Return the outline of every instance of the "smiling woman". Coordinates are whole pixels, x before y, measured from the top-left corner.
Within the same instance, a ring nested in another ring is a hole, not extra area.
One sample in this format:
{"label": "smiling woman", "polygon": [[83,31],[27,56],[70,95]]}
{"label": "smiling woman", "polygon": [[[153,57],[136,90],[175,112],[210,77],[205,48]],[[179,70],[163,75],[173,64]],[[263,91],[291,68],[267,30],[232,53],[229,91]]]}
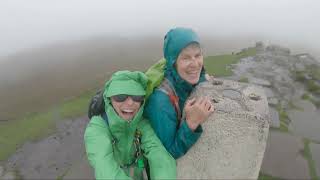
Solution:
{"label": "smiling woman", "polygon": [[198,83],[199,80],[201,72],[203,65],[203,56],[202,51],[199,44],[197,43],[192,43],[182,50],[177,59],[176,64],[176,68],[179,75],[188,82],[193,85]]}
{"label": "smiling woman", "polygon": [[[192,29],[186,28],[173,28],[165,36],[163,48],[166,61],[165,75],[165,79],[162,83],[159,88],[155,90],[148,100],[145,112],[145,116],[150,120],[151,124],[159,138],[170,153],[176,159],[184,155],[193,145],[198,139],[202,133],[202,129],[201,124],[208,119],[209,115],[215,110],[209,98],[205,97],[200,97],[196,99],[187,100],[192,92],[199,83],[206,81],[205,76],[205,71],[203,67],[203,59],[202,50],[200,47],[200,41],[198,36]],[[170,88],[177,97],[175,103],[172,103],[172,96],[160,88],[166,86]],[[185,117],[181,117],[181,112],[185,112]]]}
{"label": "smiling woman", "polygon": [[144,97],[146,90],[148,78],[141,72],[120,71],[113,74],[111,78],[105,85],[103,96],[105,103],[105,113],[101,115],[93,116],[85,131],[85,143],[87,155],[90,163],[94,169],[96,179],[126,179],[131,178],[136,179],[140,179],[145,175],[154,179],[175,179],[176,175],[176,165],[174,160],[167,152],[155,134],[150,125],[148,120],[143,118],[142,115],[144,108]]}
{"label": "smiling woman", "polygon": [[144,96],[135,96],[120,94],[121,95],[116,95],[111,97],[111,102],[113,107],[116,111],[119,116],[124,119],[128,121],[132,120],[134,117],[134,116],[138,111],[140,107],[141,103],[144,99]]}

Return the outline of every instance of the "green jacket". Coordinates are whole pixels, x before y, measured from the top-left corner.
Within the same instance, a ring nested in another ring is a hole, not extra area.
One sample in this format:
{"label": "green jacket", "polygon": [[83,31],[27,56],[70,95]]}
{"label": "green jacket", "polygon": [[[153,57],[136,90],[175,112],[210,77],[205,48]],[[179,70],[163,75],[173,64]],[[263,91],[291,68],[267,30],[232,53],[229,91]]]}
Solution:
{"label": "green jacket", "polygon": [[[119,87],[123,87],[123,89],[115,89],[121,94],[129,94],[133,95],[139,91],[136,86],[129,82],[139,82],[145,89],[146,85],[146,78],[143,73],[137,72],[121,71],[113,75],[111,80],[106,83],[104,97],[106,104],[105,108],[108,119],[108,123],[100,116],[93,116],[86,129],[84,137],[87,155],[90,163],[94,169],[96,179],[142,179],[142,173],[143,169],[138,167],[135,162],[135,147],[133,142],[136,130],[141,131],[141,147],[144,156],[148,161],[150,168],[150,175],[152,179],[176,179],[176,164],[174,160],[165,149],[155,134],[148,121],[142,117],[144,104],[141,105],[140,109],[131,121],[127,121],[119,117],[113,108],[108,97],[106,97],[107,91],[110,93],[117,92],[109,85],[113,83]],[[131,164],[131,168],[124,167]],[[115,138],[115,144],[112,143]]]}

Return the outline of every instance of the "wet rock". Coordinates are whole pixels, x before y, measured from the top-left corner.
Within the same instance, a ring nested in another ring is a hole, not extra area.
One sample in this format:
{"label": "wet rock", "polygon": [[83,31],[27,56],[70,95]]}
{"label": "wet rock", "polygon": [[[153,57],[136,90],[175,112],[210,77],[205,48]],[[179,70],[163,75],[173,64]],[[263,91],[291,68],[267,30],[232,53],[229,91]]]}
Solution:
{"label": "wet rock", "polygon": [[273,93],[272,89],[265,87],[263,88],[268,99],[269,98],[274,97],[274,93]]}
{"label": "wet rock", "polygon": [[269,107],[269,111],[271,119],[271,123],[270,126],[276,128],[280,128],[280,125],[279,114],[277,110],[271,107]]}
{"label": "wet rock", "polygon": [[223,96],[227,97],[231,99],[237,99],[241,98],[241,94],[237,91],[229,89],[223,91]]}
{"label": "wet rock", "polygon": [[257,53],[261,53],[264,52],[265,47],[263,43],[263,42],[260,41],[255,43],[257,44],[255,45]]}
{"label": "wet rock", "polygon": [[276,106],[279,102],[280,101],[276,98],[268,98],[268,104],[272,106]]}
{"label": "wet rock", "polygon": [[[216,99],[215,107],[215,111],[203,125],[203,133],[200,138],[192,148],[182,157],[177,160],[177,172],[178,179],[257,179],[260,169],[265,148],[269,126],[268,106],[266,97],[262,89],[256,86],[249,85],[228,80],[224,80],[223,84],[218,86],[210,85],[210,82],[206,82],[199,85],[196,90],[191,96],[199,96],[206,95]],[[260,99],[250,99],[254,93]]]}
{"label": "wet rock", "polygon": [[298,71],[305,71],[306,69],[303,63],[296,63],[295,65],[295,69]]}
{"label": "wet rock", "polygon": [[2,178],[2,179],[7,180],[13,180],[17,179],[15,175],[15,173],[10,171],[10,172],[5,173],[3,177]]}
{"label": "wet rock", "polygon": [[271,83],[267,80],[257,78],[251,77],[250,76],[249,81],[250,83],[259,85],[268,87],[271,86]]}
{"label": "wet rock", "polygon": [[266,51],[271,53],[275,55],[280,55],[289,56],[290,54],[290,49],[283,47],[282,47],[278,45],[270,45],[266,47]]}
{"label": "wet rock", "polygon": [[303,139],[289,134],[276,131],[270,131],[267,146],[264,157],[261,169],[261,172],[270,175],[283,179],[310,179],[308,164],[307,160],[302,156],[302,154],[304,147]]}
{"label": "wet rock", "polygon": [[319,131],[320,123],[319,119],[320,115],[320,111],[316,109],[316,108],[311,102],[303,100],[296,102],[293,103],[298,107],[303,109],[304,110],[296,109],[290,110],[287,112],[290,120],[291,120],[291,130],[296,134],[316,141],[320,141],[320,135]]}

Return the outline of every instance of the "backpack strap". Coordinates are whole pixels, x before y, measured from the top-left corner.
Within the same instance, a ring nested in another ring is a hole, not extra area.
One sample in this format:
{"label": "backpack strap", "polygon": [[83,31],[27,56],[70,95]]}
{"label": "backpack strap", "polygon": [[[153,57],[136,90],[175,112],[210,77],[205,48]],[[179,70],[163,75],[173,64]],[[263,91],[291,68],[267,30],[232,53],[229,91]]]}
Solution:
{"label": "backpack strap", "polygon": [[181,111],[179,105],[179,98],[176,93],[174,88],[171,83],[166,77],[162,82],[158,88],[159,90],[163,92],[169,96],[169,99],[171,103],[174,107],[177,117],[178,123],[177,128],[179,128],[181,123],[182,117]]}

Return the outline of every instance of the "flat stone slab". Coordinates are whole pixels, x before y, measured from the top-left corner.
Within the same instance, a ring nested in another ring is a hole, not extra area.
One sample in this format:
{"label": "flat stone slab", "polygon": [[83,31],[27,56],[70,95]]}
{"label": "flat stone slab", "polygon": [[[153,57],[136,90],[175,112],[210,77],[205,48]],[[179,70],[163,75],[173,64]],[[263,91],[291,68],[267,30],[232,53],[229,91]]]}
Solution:
{"label": "flat stone slab", "polygon": [[274,91],[273,93],[272,89],[265,87],[263,88],[267,97],[267,98],[271,98],[274,97]]}
{"label": "flat stone slab", "polygon": [[[268,103],[264,92],[261,88],[243,83],[227,80],[219,80],[217,79],[212,82],[206,82],[199,85],[193,96],[205,95],[210,97],[214,103],[215,111],[203,125],[204,132],[201,137],[194,146],[190,149],[186,155],[177,160],[177,171],[178,179],[256,179],[259,173],[267,141],[269,126]],[[223,83],[216,83],[218,81]]]}
{"label": "flat stone slab", "polygon": [[294,133],[299,135],[316,141],[320,141],[320,135],[319,131],[320,123],[320,111],[316,109],[316,108],[311,102],[303,100],[298,101],[293,103],[298,107],[304,109],[302,110],[290,110],[288,111],[288,115],[291,121],[290,128],[290,130]]}
{"label": "flat stone slab", "polygon": [[250,76],[249,81],[250,83],[259,85],[268,87],[271,86],[271,83],[267,80],[257,78],[251,77]]}
{"label": "flat stone slab", "polygon": [[279,102],[280,101],[276,98],[272,97],[273,98],[268,98],[268,104],[274,106],[276,106]]}
{"label": "flat stone slab", "polygon": [[311,155],[312,153],[312,159],[314,160],[316,167],[316,171],[318,178],[320,175],[320,144],[316,144],[312,143],[310,145]]}
{"label": "flat stone slab", "polygon": [[267,145],[262,165],[261,170],[264,173],[278,178],[289,179],[310,179],[308,164],[307,160],[301,155],[304,149],[304,144],[302,138],[293,136],[289,134],[276,131],[270,131]]}

